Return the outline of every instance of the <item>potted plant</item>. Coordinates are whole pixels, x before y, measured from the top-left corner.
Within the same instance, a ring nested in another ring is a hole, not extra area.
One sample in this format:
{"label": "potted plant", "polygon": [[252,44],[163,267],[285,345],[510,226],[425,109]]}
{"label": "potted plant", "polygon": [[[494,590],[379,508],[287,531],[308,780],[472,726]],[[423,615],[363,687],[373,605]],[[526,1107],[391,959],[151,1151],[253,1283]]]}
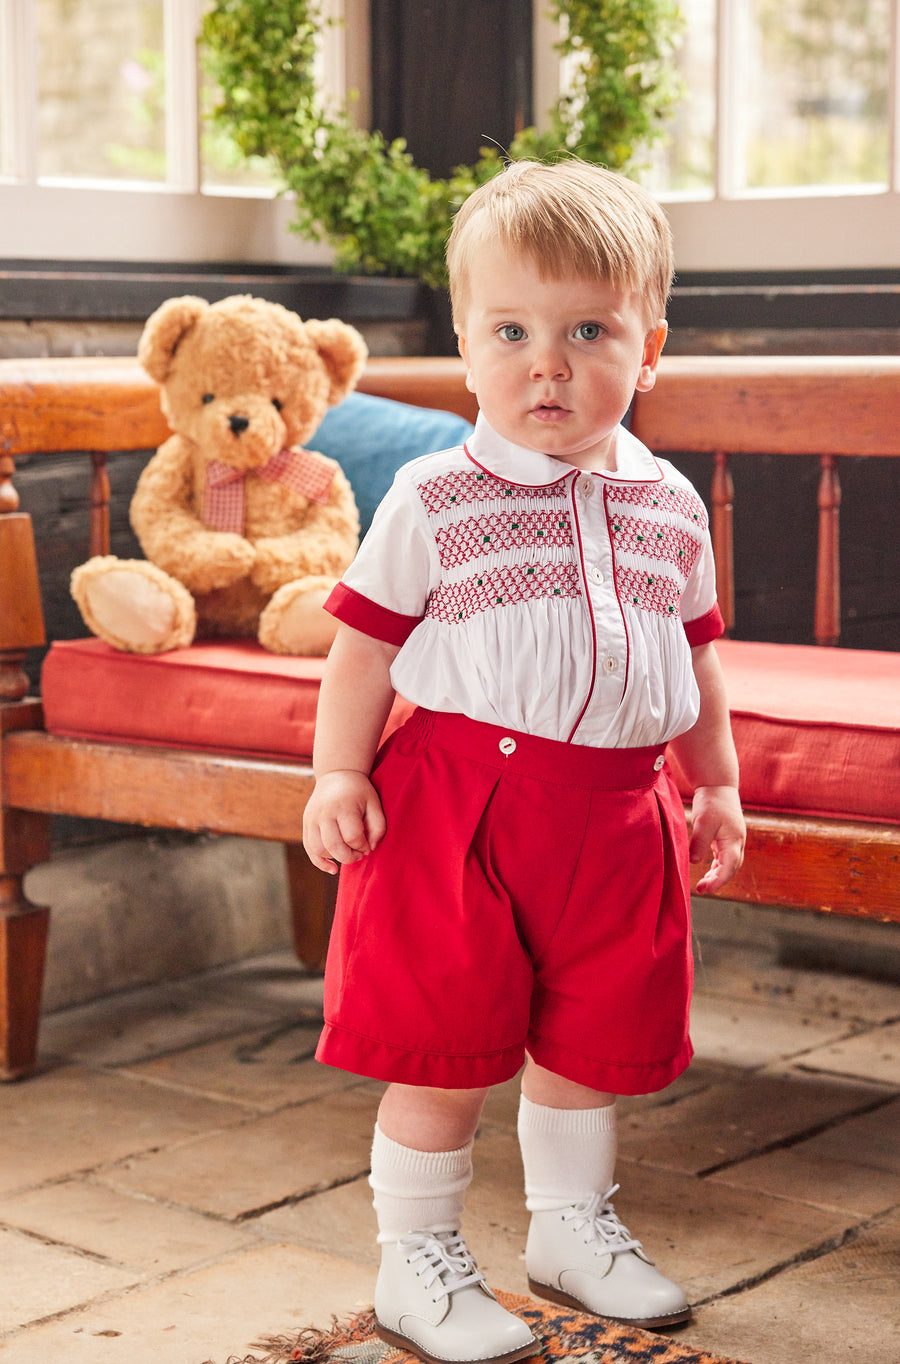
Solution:
{"label": "potted plant", "polygon": [[[501,170],[505,158],[494,148],[483,148],[477,164],[457,167],[448,179],[439,179],[415,164],[402,138],[387,142],[380,132],[357,128],[349,106],[330,107],[316,88],[313,71],[317,36],[326,22],[316,0],[216,0],[202,22],[201,39],[205,65],[223,94],[213,116],[245,155],[266,155],[274,164],[285,189],[296,194],[292,229],[307,239],[327,242],[334,248],[336,268],[378,275],[419,279],[436,290],[445,287],[444,247],[453,215],[472,189]],[[571,90],[550,111],[548,132],[527,127],[510,145],[508,157],[554,158],[569,151],[617,170],[631,168],[640,154],[663,134],[665,120],[679,97],[681,83],[670,59],[682,27],[676,0],[556,0],[548,6],[551,17],[564,21],[559,53],[579,56]]]}

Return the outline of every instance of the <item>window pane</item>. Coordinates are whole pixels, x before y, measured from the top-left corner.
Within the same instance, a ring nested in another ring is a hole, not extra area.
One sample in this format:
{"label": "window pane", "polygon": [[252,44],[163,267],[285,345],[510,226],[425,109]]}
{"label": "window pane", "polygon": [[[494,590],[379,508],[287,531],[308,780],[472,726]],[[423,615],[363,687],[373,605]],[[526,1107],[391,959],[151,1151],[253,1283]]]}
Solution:
{"label": "window pane", "polygon": [[712,192],[714,174],[715,81],[716,59],[716,0],[681,0],[680,9],[685,22],[683,39],[676,53],[677,64],[683,83],[683,95],[666,126],[668,139],[651,151],[651,165],[641,176],[642,181],[655,193],[687,191]]}
{"label": "window pane", "polygon": [[264,191],[275,190],[280,184],[274,165],[265,158],[244,156],[227,132],[216,127],[211,117],[212,112],[221,98],[219,90],[201,68],[200,100],[201,104],[201,183],[203,189],[230,188]]}
{"label": "window pane", "polygon": [[888,82],[890,31],[890,0],[749,0],[749,26],[740,62],[742,103],[745,111],[745,161],[748,188],[886,183],[888,178]]}
{"label": "window pane", "polygon": [[163,16],[162,0],[36,0],[39,102],[39,172],[41,176],[163,181],[166,173],[165,138]]}

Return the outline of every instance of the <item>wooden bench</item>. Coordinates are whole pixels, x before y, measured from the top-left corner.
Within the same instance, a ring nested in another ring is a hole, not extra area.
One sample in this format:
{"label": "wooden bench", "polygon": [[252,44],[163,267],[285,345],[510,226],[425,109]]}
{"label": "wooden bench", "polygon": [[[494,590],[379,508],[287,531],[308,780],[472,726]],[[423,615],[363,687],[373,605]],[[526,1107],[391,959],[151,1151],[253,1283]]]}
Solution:
{"label": "wooden bench", "polygon": [[[30,695],[21,664],[28,650],[44,642],[31,519],[19,510],[13,479],[15,457],[81,451],[91,458],[91,553],[106,553],[110,536],[106,453],[156,448],[168,434],[154,385],[132,359],[0,361],[0,837],[0,1075],[12,1079],[34,1067],[49,910],[27,902],[22,877],[50,854],[49,816],[63,814],[280,841],[286,846],[295,946],[301,959],[316,967],[324,960],[334,883],[313,870],[300,847],[302,812],[313,785],[308,761],[286,762],[58,737],[44,732],[40,698]],[[634,430],[656,452],[701,451],[713,454],[712,520],[721,598],[727,618],[734,612],[729,453],[814,454],[821,458],[819,567],[815,633],[825,646],[837,639],[839,614],[838,516],[840,496],[836,460],[840,455],[900,456],[900,358],[664,359],[657,387],[635,403]],[[898,874],[900,828],[889,824],[750,812],[746,867],[725,893],[728,898],[900,921]],[[475,417],[475,407],[457,358],[370,360],[359,386],[362,392]]]}

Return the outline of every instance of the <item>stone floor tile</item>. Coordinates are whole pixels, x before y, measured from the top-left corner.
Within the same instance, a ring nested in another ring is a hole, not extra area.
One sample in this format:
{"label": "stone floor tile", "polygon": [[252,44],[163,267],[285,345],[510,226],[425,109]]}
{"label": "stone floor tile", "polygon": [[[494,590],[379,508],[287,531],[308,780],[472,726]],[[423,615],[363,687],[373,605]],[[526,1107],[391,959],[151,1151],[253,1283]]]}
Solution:
{"label": "stone floor tile", "polygon": [[123,1289],[139,1280],[141,1276],[130,1269],[104,1263],[64,1247],[48,1244],[35,1238],[0,1228],[0,1263],[4,1267],[0,1279],[0,1334],[90,1301],[103,1294]]}
{"label": "stone floor tile", "polygon": [[[770,1268],[842,1234],[857,1219],[834,1209],[818,1209],[721,1187],[683,1175],[621,1163],[616,1175],[623,1185],[616,1199],[617,1210],[654,1257],[689,1289],[693,1298],[704,1298],[766,1272]],[[495,1129],[483,1130],[474,1147],[474,1179],[466,1200],[462,1228],[492,1286],[508,1292],[527,1292],[524,1255],[529,1216],[525,1207],[521,1166],[514,1135]],[[377,1266],[378,1254],[368,1181],[361,1179],[274,1211],[258,1220],[258,1229],[313,1248],[339,1250],[345,1257]]]}
{"label": "stone floor tile", "polygon": [[290,1104],[304,1103],[333,1091],[358,1085],[360,1077],[322,1065],[313,1059],[320,1028],[317,1024],[287,1023],[190,1048],[122,1069],[140,1079],[212,1096],[220,1096],[260,1111],[272,1111]]}
{"label": "stone floor tile", "polygon": [[900,1221],[896,1218],[872,1227],[847,1244],[811,1262],[797,1264],[739,1295],[729,1296],[700,1309],[694,1322],[679,1334],[679,1340],[694,1347],[759,1364],[896,1364],[900,1356],[900,1311],[898,1307],[898,1284],[900,1280]]}
{"label": "stone floor tile", "polygon": [[349,1260],[378,1267],[380,1253],[376,1240],[377,1228],[372,1202],[372,1193],[365,1174],[356,1179],[276,1209],[246,1224],[260,1233],[314,1250],[338,1254]]}
{"label": "stone floor tile", "polygon": [[371,1304],[374,1279],[372,1268],[290,1245],[274,1245],[246,1252],[215,1265],[169,1279],[26,1332],[0,1344],[0,1361],[16,1364],[45,1364],[52,1360],[70,1364],[224,1364],[231,1357],[242,1358],[261,1337],[283,1334],[293,1337],[306,1324],[326,1328],[334,1315],[345,1317]]}
{"label": "stone floor tile", "polygon": [[239,1218],[358,1176],[367,1169],[380,1087],[371,1084],[335,1093],[315,1102],[270,1114],[198,1140],[127,1161],[103,1172],[102,1179],[113,1187],[227,1218]]}
{"label": "stone floor tile", "polygon": [[292,1021],[308,1021],[316,1013],[299,998],[290,1012],[283,1002],[239,991],[219,991],[192,980],[136,991],[64,1010],[47,1016],[42,1023],[40,1045],[42,1061],[49,1065],[65,1059],[106,1066],[134,1065],[154,1056],[165,1055],[220,1038],[228,1037],[290,1017]]}
{"label": "stone floor tile", "polygon": [[805,1149],[812,1158],[842,1161],[877,1171],[888,1171],[900,1175],[900,1097],[871,1111],[833,1125],[805,1143]]}
{"label": "stone floor tile", "polygon": [[780,1059],[791,1057],[845,1037],[849,1026],[846,1021],[809,1013],[801,1016],[777,1003],[770,1003],[736,996],[725,998],[714,995],[699,994],[694,997],[691,1013],[691,1038],[697,1058],[707,1061],[718,1061],[745,1068],[758,1068]]}
{"label": "stone floor tile", "polygon": [[858,1221],[852,1215],[731,1188],[668,1171],[633,1166],[621,1159],[616,1172],[621,1187],[615,1198],[616,1211],[661,1269],[682,1284],[691,1301],[702,1301],[714,1295],[732,1292],[740,1283],[751,1282],[778,1266],[841,1238]]}
{"label": "stone floor tile", "polygon": [[273,953],[236,962],[218,971],[208,973],[195,979],[197,994],[251,1001],[291,1018],[301,1014],[305,1017],[322,1019],[324,980],[321,973],[308,971],[290,951]]}
{"label": "stone floor tile", "polygon": [[178,1094],[112,1073],[91,1071],[78,1066],[70,1066],[0,1089],[0,1193],[20,1189],[123,1158],[137,1152],[165,1147],[204,1132],[215,1132],[246,1119],[246,1111],[225,1101],[214,1101],[184,1093]]}
{"label": "stone floor tile", "polygon": [[802,1064],[805,1070],[831,1072],[900,1087],[900,1021],[895,1021],[837,1041],[813,1050],[803,1056]]}
{"label": "stone floor tile", "polygon": [[[781,964],[773,952],[748,943],[710,941],[703,935],[695,949],[695,994],[750,999],[777,1005],[800,1014],[810,1013],[851,1022],[884,1022],[897,1017],[900,1007],[900,984],[890,980],[867,979],[864,975],[827,970],[804,969]],[[853,930],[886,927],[893,942],[898,938],[894,926],[853,923]]]}
{"label": "stone floor tile", "polygon": [[849,1114],[878,1098],[884,1091],[832,1077],[813,1077],[792,1070],[781,1073],[748,1073],[741,1079],[710,1087],[667,1105],[628,1110],[619,1121],[619,1149],[622,1156],[636,1162],[697,1174],[761,1153],[767,1148]]}
{"label": "stone floor tile", "polygon": [[814,1140],[737,1164],[709,1177],[707,1183],[761,1192],[770,1197],[777,1197],[818,1207],[839,1210],[861,1220],[883,1212],[900,1204],[900,1174],[881,1170],[875,1178],[873,1168],[855,1159],[835,1159],[816,1154]]}
{"label": "stone floor tile", "polygon": [[87,1180],[71,1180],[0,1199],[0,1223],[20,1228],[48,1240],[85,1251],[147,1274],[157,1275],[219,1257],[258,1240],[249,1228],[239,1229],[181,1209],[165,1207],[143,1198],[133,1198]]}

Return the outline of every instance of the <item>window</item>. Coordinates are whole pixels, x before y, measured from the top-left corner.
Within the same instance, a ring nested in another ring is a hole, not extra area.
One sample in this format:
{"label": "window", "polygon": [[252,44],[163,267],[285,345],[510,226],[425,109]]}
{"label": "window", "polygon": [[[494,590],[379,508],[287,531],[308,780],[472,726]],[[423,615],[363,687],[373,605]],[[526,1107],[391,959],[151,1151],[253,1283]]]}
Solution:
{"label": "window", "polygon": [[[198,114],[214,96],[196,70],[195,37],[205,0],[0,0],[0,255],[7,258],[172,261],[322,262],[329,252],[289,234],[290,204],[274,196],[266,162],[246,166]],[[673,223],[680,270],[708,270],[896,267],[900,262],[900,101],[898,94],[900,0],[680,0],[688,25],[680,57],[688,91],[674,121],[672,143],[654,156],[644,180],[664,200]],[[323,85],[336,94],[358,87],[367,103],[368,0],[325,0],[346,24],[326,30],[322,55]],[[545,111],[554,102],[560,80],[554,27],[535,0],[534,108]]]}
{"label": "window", "polygon": [[[196,64],[196,36],[205,0],[0,0],[0,255],[6,258],[165,261],[323,262],[330,253],[289,233],[290,204],[276,197],[270,169],[262,159],[246,164],[227,140],[201,117],[216,97]],[[357,77],[366,37],[366,0],[325,0],[325,9],[348,18],[346,27],[329,27],[323,36],[321,63],[323,85],[335,94],[343,94],[346,71]]]}
{"label": "window", "polygon": [[[679,57],[686,92],[672,123],[670,143],[655,152],[641,179],[664,201],[674,229],[679,268],[683,271],[895,267],[900,263],[900,0],[679,0],[686,26]],[[544,55],[538,74],[548,90],[553,79],[546,54],[552,51],[553,32],[546,20],[534,49]]]}

